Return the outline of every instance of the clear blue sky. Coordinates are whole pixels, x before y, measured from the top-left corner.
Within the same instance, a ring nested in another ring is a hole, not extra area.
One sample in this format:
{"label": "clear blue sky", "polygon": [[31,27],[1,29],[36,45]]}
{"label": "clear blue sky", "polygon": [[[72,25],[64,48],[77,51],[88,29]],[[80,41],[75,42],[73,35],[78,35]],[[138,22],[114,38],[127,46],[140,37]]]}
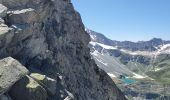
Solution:
{"label": "clear blue sky", "polygon": [[76,10],[80,13],[85,26],[93,30],[104,34],[108,37],[114,40],[127,40],[134,41],[145,40],[149,40],[154,37],[161,38],[166,40],[170,40],[170,0],[72,0],[72,4],[73,3]]}

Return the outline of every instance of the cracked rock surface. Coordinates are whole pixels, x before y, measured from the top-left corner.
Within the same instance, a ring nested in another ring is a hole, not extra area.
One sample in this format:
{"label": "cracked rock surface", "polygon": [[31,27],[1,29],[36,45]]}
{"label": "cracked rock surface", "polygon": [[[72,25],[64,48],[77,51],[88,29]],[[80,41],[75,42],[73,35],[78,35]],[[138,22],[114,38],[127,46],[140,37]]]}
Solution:
{"label": "cracked rock surface", "polygon": [[56,86],[56,93],[52,95],[47,95],[48,100],[112,100],[125,100],[123,93],[118,89],[112,80],[105,72],[98,68],[94,61],[91,57],[89,48],[87,46],[90,40],[90,36],[86,33],[79,12],[75,11],[72,4],[70,0],[0,0],[0,4],[1,4],[8,9],[7,12],[0,13],[2,21],[0,20],[0,59],[10,56],[16,59],[27,68],[30,72],[41,73],[57,81]]}

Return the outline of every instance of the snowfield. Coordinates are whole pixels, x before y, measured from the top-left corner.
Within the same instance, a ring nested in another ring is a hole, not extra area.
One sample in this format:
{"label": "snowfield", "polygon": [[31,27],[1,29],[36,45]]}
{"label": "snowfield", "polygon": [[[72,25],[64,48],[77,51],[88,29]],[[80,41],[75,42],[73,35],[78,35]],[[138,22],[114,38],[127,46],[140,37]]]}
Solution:
{"label": "snowfield", "polygon": [[146,78],[147,77],[134,73],[132,74],[134,74],[133,78],[140,79]]}
{"label": "snowfield", "polygon": [[112,78],[116,78],[116,76],[115,75],[111,73],[106,73]]}
{"label": "snowfield", "polygon": [[[128,54],[132,55],[136,55],[149,56],[156,56],[162,54],[170,54],[170,44],[164,44],[166,45],[162,45],[158,47],[154,47],[158,49],[155,51],[150,52],[148,51],[133,51],[122,49],[119,50],[121,51]],[[97,46],[97,45],[103,48],[104,49],[110,49],[115,50],[113,49],[117,49],[119,48],[108,45],[102,44],[103,43],[93,42],[92,41],[88,44],[91,44],[93,46]],[[94,36],[93,38],[95,38]]]}
{"label": "snowfield", "polygon": [[94,46],[98,45],[105,49],[118,49],[115,47],[103,44],[96,42],[90,42],[90,44]]}

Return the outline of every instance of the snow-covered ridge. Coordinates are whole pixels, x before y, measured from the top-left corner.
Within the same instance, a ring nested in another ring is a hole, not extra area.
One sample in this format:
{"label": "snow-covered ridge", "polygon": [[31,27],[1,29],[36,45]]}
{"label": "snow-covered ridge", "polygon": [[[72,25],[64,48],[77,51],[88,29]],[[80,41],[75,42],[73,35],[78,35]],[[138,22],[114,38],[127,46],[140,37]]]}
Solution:
{"label": "snow-covered ridge", "polygon": [[[155,51],[150,51],[152,52],[146,51],[133,51],[122,49],[119,50],[121,51],[128,54],[132,55],[136,55],[149,56],[156,56],[162,54],[170,54],[170,44],[164,44],[166,45],[161,45],[157,47],[154,47],[158,49]],[[93,46],[97,46],[96,45],[100,46],[105,49],[117,49],[119,48],[108,45],[102,44],[103,43],[93,42],[91,40],[90,44]]]}
{"label": "snow-covered ridge", "polygon": [[170,53],[170,44],[166,44],[164,45],[160,45],[158,49],[157,48],[157,53],[162,53],[162,52],[166,53]]}
{"label": "snow-covered ridge", "polygon": [[136,52],[132,51],[134,52],[127,50],[121,49],[120,51],[133,55],[137,55],[150,56],[156,56],[162,54],[170,54],[170,44],[164,44],[166,45],[161,45],[157,47],[154,47],[158,50],[154,51],[150,51],[152,52],[146,51],[134,51]]}
{"label": "snow-covered ridge", "polygon": [[105,49],[118,49],[115,47],[103,44],[96,42],[92,42],[91,40],[90,44],[93,46],[99,45],[100,46]]}

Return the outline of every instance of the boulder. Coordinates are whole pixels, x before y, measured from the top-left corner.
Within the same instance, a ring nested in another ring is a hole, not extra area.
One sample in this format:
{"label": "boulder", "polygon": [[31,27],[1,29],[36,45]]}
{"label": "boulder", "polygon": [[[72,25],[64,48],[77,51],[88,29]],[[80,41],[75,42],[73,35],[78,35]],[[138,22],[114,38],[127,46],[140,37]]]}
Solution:
{"label": "boulder", "polygon": [[7,7],[3,6],[5,5],[0,4],[0,16],[1,18],[6,16],[8,8],[7,10]]}
{"label": "boulder", "polygon": [[45,89],[33,79],[31,77],[27,76],[23,78],[15,84],[14,84],[12,88],[10,89],[9,94],[13,100],[46,100],[47,98],[47,93]]}
{"label": "boulder", "polygon": [[0,23],[0,48],[7,46],[12,40],[15,32],[13,28],[9,28],[7,25],[3,24],[3,19],[1,24],[1,19],[0,20],[1,25]]}
{"label": "boulder", "polygon": [[10,96],[8,95],[2,94],[4,95],[0,95],[0,100],[12,100]]}
{"label": "boulder", "polygon": [[7,32],[10,30],[7,25],[3,24],[3,20],[0,20],[0,23],[2,22],[2,24],[0,24],[0,32],[0,36],[3,34],[9,33]]}
{"label": "boulder", "polygon": [[12,24],[27,24],[35,22],[38,20],[38,16],[34,9],[32,8],[26,8],[28,9],[24,9],[11,11],[7,12],[9,13],[8,19],[9,17],[9,22]]}
{"label": "boulder", "polygon": [[0,3],[4,4],[4,5],[10,9],[12,9],[15,8],[13,9],[20,8],[26,8],[26,7],[38,4],[43,1],[41,0],[0,0]]}
{"label": "boulder", "polygon": [[0,24],[6,23],[5,22],[1,17],[0,19]]}
{"label": "boulder", "polygon": [[53,95],[56,93],[56,82],[57,84],[56,80],[55,80],[44,75],[43,75],[36,73],[32,73],[30,76],[34,79],[40,84],[47,90],[48,94]]}
{"label": "boulder", "polygon": [[10,57],[7,57],[7,58],[0,60],[0,94],[2,94],[6,92],[12,85],[23,77],[27,75],[28,74],[28,70],[16,60]]}

